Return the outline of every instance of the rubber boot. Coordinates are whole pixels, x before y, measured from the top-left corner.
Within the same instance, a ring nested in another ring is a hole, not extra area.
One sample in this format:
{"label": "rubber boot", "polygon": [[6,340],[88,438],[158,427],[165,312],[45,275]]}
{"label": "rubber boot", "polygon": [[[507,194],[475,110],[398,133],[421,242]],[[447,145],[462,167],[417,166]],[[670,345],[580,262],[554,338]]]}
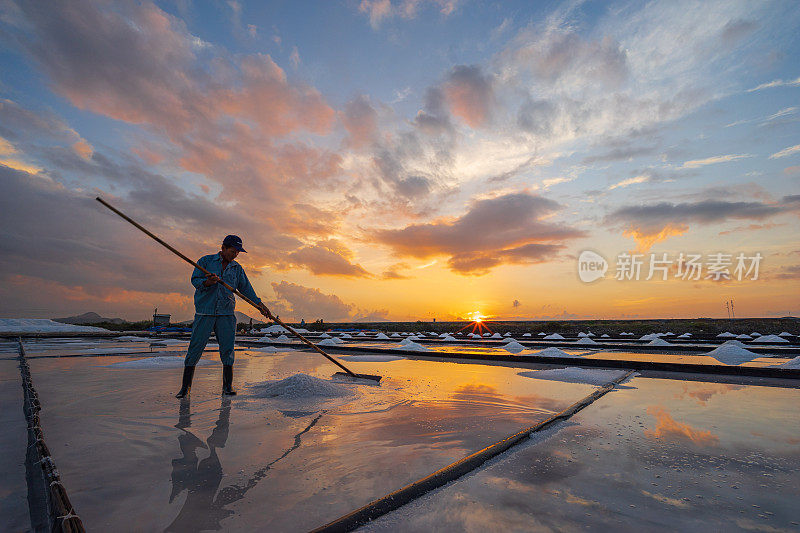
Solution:
{"label": "rubber boot", "polygon": [[233,372],[233,365],[223,365],[223,388],[222,395],[235,395],[238,393],[232,388]]}
{"label": "rubber boot", "polygon": [[194,373],[195,367],[193,366],[185,366],[184,369],[182,381],[182,386],[179,392],[174,396],[177,398],[183,398],[188,395],[190,391]]}

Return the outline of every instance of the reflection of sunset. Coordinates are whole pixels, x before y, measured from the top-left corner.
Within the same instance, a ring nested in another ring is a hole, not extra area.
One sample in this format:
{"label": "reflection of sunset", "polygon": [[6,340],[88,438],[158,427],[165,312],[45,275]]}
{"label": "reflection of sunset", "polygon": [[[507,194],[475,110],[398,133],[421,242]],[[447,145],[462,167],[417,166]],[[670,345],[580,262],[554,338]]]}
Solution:
{"label": "reflection of sunset", "polygon": [[657,440],[661,439],[676,438],[679,440],[687,439],[696,444],[701,445],[717,445],[720,438],[709,431],[698,430],[687,424],[675,421],[666,409],[662,407],[651,406],[647,409],[647,413],[656,418],[657,425],[654,430],[645,430],[644,433],[646,437]]}

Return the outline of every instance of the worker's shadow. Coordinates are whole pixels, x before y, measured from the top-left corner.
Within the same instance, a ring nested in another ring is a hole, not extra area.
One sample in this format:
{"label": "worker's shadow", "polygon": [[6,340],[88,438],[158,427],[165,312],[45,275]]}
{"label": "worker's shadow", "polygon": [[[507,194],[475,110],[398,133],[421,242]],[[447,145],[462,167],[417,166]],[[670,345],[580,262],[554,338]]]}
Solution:
{"label": "worker's shadow", "polygon": [[[313,428],[326,411],[319,412],[304,429],[294,435],[293,444],[277,457],[254,472],[248,480],[241,484],[234,484],[218,490],[224,473],[217,452],[217,448],[224,448],[229,432],[231,403],[229,397],[223,397],[219,417],[211,434],[205,443],[188,430],[191,425],[191,417],[189,397],[181,399],[179,414],[179,420],[175,427],[182,431],[178,438],[182,456],[172,461],[172,488],[169,501],[172,502],[182,491],[187,490],[187,497],[178,515],[164,531],[171,532],[207,530],[216,530],[223,529],[219,522],[235,513],[226,507],[241,499],[264,478],[274,465],[300,447],[302,436]],[[198,461],[197,451],[200,447],[210,449],[209,457]]]}
{"label": "worker's shadow", "polygon": [[[228,437],[231,405],[230,398],[223,396],[218,419],[211,434],[205,443],[188,430],[191,424],[190,400],[188,396],[180,401],[179,420],[175,427],[182,431],[178,438],[182,456],[172,461],[172,466],[170,503],[186,489],[188,496],[176,518],[164,531],[176,531],[219,530],[221,521],[231,515],[233,511],[225,509],[214,499],[223,477],[223,470],[217,452],[217,448],[224,448]],[[200,447],[210,449],[209,457],[198,461],[197,451]]]}

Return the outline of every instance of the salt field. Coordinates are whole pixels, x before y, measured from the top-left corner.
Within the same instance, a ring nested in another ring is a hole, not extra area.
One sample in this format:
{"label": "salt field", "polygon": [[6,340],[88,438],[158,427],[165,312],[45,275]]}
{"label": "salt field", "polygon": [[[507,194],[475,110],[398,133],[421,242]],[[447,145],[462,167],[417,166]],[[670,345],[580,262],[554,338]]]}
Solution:
{"label": "salt field", "polygon": [[[799,381],[790,369],[783,378],[736,376],[738,365],[765,367],[792,361],[788,354],[761,353],[734,366],[716,361],[728,374],[669,373],[586,366],[589,358],[626,362],[671,360],[682,365],[707,364],[710,355],[602,349],[541,347],[548,343],[519,335],[467,344],[418,335],[404,345],[371,335],[350,335],[328,349],[354,372],[383,375],[379,384],[332,377],[336,368],[320,355],[281,340],[272,343],[260,338],[239,338],[235,397],[220,397],[221,364],[213,346],[204,353],[189,398],[175,400],[186,345],[184,340],[135,337],[125,339],[55,338],[22,340],[41,406],[40,418],[46,442],[74,508],[87,530],[160,531],[239,530],[299,531],[316,529],[521,431],[544,422],[581,400],[586,406],[441,487],[415,496],[410,502],[360,527],[379,531],[632,529],[665,530],[752,529],[797,530],[798,472],[800,468],[800,421],[794,407],[800,399]],[[1,512],[10,530],[25,530],[42,518],[29,496],[32,466],[27,456],[17,341],[0,342],[0,395],[4,408]],[[502,348],[510,341],[525,345],[519,356]],[[426,351],[397,351],[415,343]],[[548,357],[567,358],[571,363],[548,363]],[[484,358],[479,360],[458,357],[471,352]],[[525,354],[540,355],[537,362],[526,361]]]}

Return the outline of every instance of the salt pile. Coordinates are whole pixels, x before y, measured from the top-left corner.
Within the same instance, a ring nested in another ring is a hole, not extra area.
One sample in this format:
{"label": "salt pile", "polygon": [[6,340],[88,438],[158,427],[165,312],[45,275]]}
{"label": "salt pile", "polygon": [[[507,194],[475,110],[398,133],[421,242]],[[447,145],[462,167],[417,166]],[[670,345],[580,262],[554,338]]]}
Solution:
{"label": "salt pile", "polygon": [[619,335],[622,336],[632,336],[635,335],[631,332],[623,332]]}
{"label": "salt pile", "polygon": [[392,334],[391,337],[396,338],[401,336],[396,332]]}
{"label": "salt pile", "polygon": [[401,345],[406,345],[414,343],[414,341],[418,340],[416,337],[412,336],[413,337],[408,337],[404,339],[401,341],[400,342]]}
{"label": "salt pile", "polygon": [[116,338],[117,341],[126,342],[143,342],[150,341],[151,339],[147,337],[129,336],[121,336]]}
{"label": "salt pile", "polygon": [[737,339],[741,339],[750,340],[751,338],[751,336],[746,334],[741,334],[736,337]]}
{"label": "salt pile", "polygon": [[64,333],[99,332],[109,332],[109,330],[97,327],[64,324],[47,319],[6,319],[0,319],[0,333],[10,333],[14,332],[25,333],[42,333],[51,332]]}
{"label": "salt pile", "polygon": [[531,333],[525,333],[524,332],[523,337],[531,337]]}
{"label": "salt pile", "polygon": [[710,356],[723,363],[729,365],[738,365],[752,360],[760,356],[744,348],[739,341],[727,341],[715,349],[703,355]]}
{"label": "salt pile", "polygon": [[652,333],[650,334],[646,334],[639,338],[639,340],[644,341],[650,341],[658,338],[661,336],[657,333]]}
{"label": "salt pile", "polygon": [[499,333],[494,333],[494,334],[490,336],[490,338],[499,339],[503,338],[502,337]]}
{"label": "salt pile", "polygon": [[587,336],[576,341],[576,344],[585,345],[595,345],[599,343],[588,337]]}
{"label": "salt pile", "polygon": [[759,333],[757,332],[753,332],[749,335],[751,335],[751,337],[758,337],[763,336]]}
{"label": "salt pile", "polygon": [[275,338],[273,342],[291,342],[291,340],[288,336],[284,335],[280,335],[279,337]]}
{"label": "salt pile", "polygon": [[259,333],[263,333],[267,334],[274,333],[288,333],[288,330],[283,327],[284,326],[277,325],[273,325],[266,328],[259,329]]}
{"label": "salt pile", "polygon": [[775,335],[765,335],[757,338],[752,341],[754,343],[765,344],[784,343],[788,343],[789,341],[782,337]]}
{"label": "salt pile", "polygon": [[554,347],[549,347],[542,350],[529,354],[542,357],[554,357],[577,358],[581,357],[577,355],[570,354],[558,348]]}
{"label": "salt pile", "polygon": [[364,337],[368,336],[363,332],[361,332],[356,335],[359,337]]}
{"label": "salt pile", "polygon": [[592,385],[604,385],[625,375],[626,371],[588,368],[570,367],[562,369],[554,369],[520,372],[518,375],[531,378]]}
{"label": "salt pile", "polygon": [[455,337],[448,335],[441,340],[446,341],[457,341],[457,339]]}
{"label": "salt pile", "polygon": [[338,337],[341,339],[348,339],[352,338],[349,334],[345,333],[343,333]]}
{"label": "salt pile", "polygon": [[688,338],[692,336],[689,332],[682,334],[677,337],[679,338]]}
{"label": "salt pile", "polygon": [[537,336],[544,336],[547,334],[543,332],[541,332],[537,334],[539,335]]}
{"label": "salt pile", "polygon": [[611,337],[607,334],[603,334],[602,333],[601,338],[608,338]]}
{"label": "salt pile", "polygon": [[796,336],[790,333],[785,331],[779,334],[778,335],[782,337],[789,337]]}
{"label": "salt pile", "polygon": [[559,334],[557,333],[553,333],[553,334],[545,336],[543,340],[565,340],[565,338]]}
{"label": "salt pile", "polygon": [[579,332],[578,337],[581,338],[590,336],[588,334],[583,332]]}
{"label": "salt pile", "polygon": [[769,367],[773,368],[796,369],[800,369],[800,355],[784,363],[776,365],[772,365]]}
{"label": "salt pile", "polygon": [[488,333],[484,333],[483,336],[484,337],[490,337],[491,335],[491,334],[487,332]]}
{"label": "salt pile", "polygon": [[737,336],[734,334],[726,331],[717,335],[717,337],[722,338],[734,338]]}
{"label": "salt pile", "polygon": [[[156,356],[129,361],[125,361],[111,364],[106,366],[115,368],[138,369],[171,369],[184,367],[184,357],[173,355],[156,355]],[[200,359],[197,364],[199,366],[214,364],[211,360]]]}
{"label": "salt pile", "polygon": [[663,339],[659,338],[656,338],[647,343],[648,346],[671,346],[671,344]]}
{"label": "salt pile", "polygon": [[329,338],[323,340],[316,343],[317,345],[328,346],[335,346],[342,343],[343,342],[338,339],[333,338]]}
{"label": "salt pile", "polygon": [[423,352],[427,352],[431,350],[415,342],[412,341],[405,344],[400,342],[400,348],[406,350],[418,351]]}
{"label": "salt pile", "polygon": [[282,350],[280,350],[274,347],[270,346],[265,346],[263,347],[262,347],[250,349],[250,351],[256,352],[269,353],[276,353]]}
{"label": "salt pile", "polygon": [[525,349],[525,347],[516,341],[512,340],[502,347],[502,348],[511,353],[515,354],[519,353]]}
{"label": "salt pile", "polygon": [[259,398],[272,398],[279,397],[287,399],[334,398],[352,395],[353,391],[344,385],[303,374],[297,374],[282,380],[257,383],[249,386],[253,396]]}
{"label": "salt pile", "polygon": [[331,336],[324,332],[320,335],[319,334],[319,338],[331,338]]}
{"label": "salt pile", "polygon": [[668,333],[664,333],[664,336],[673,336],[676,334],[672,332],[666,332]]}
{"label": "salt pile", "polygon": [[512,335],[510,334],[512,333],[508,332],[504,334],[504,337],[509,337]]}
{"label": "salt pile", "polygon": [[383,333],[381,333],[383,332],[379,333],[373,338],[376,340],[389,340],[389,337]]}

